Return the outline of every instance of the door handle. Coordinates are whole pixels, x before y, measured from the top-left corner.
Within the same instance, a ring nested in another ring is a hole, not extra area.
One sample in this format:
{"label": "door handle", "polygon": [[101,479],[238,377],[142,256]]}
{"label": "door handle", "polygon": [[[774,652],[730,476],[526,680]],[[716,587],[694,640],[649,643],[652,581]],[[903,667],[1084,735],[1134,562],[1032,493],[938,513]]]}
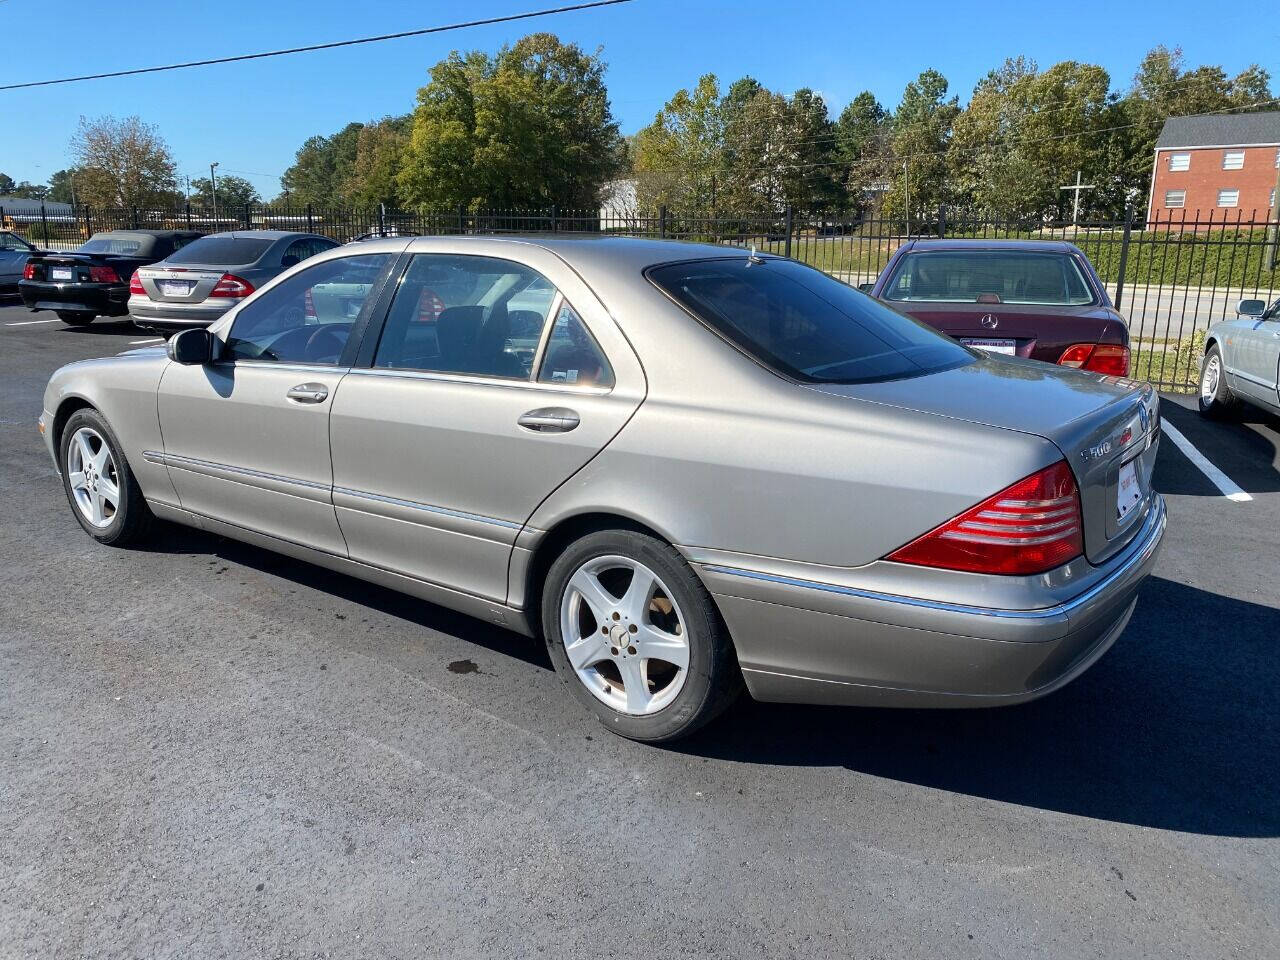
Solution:
{"label": "door handle", "polygon": [[292,400],[304,403],[319,403],[324,401],[328,395],[327,387],[323,384],[314,382],[308,382],[290,388],[287,392],[287,397]]}
{"label": "door handle", "polygon": [[566,432],[574,429],[580,424],[580,419],[577,413],[571,409],[560,407],[533,409],[520,416],[517,421],[519,425],[533,431],[546,433],[557,432]]}

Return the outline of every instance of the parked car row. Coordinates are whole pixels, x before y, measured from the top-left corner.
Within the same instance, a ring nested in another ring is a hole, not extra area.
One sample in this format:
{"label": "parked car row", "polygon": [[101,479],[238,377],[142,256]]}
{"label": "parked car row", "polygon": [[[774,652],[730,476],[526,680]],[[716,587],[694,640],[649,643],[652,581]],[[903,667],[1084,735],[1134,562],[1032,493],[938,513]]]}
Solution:
{"label": "parked car row", "polygon": [[21,256],[17,285],[25,305],[33,311],[51,310],[68,325],[83,326],[99,317],[129,316],[144,329],[174,329],[209,325],[267,281],[311,256],[339,245],[334,240],[315,234],[266,230],[228,232],[210,235],[188,230],[114,230],[96,234],[74,252],[21,250],[16,244],[31,246],[15,236],[13,264],[0,252],[0,285]]}

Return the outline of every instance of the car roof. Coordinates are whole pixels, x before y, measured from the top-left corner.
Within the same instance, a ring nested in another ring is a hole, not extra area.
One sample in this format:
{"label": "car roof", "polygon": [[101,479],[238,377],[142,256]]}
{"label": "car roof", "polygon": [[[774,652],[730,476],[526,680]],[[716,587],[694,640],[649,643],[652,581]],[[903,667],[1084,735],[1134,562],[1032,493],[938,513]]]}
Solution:
{"label": "car roof", "polygon": [[[426,236],[411,239],[407,248],[409,253],[439,250],[443,247],[461,251],[471,243],[504,243],[539,247],[556,254],[574,265],[607,271],[621,269],[635,271],[657,264],[686,260],[745,257],[749,252],[745,247],[719,245],[678,240],[568,233],[535,233],[531,234],[517,234],[458,236],[454,235]],[[360,242],[362,251],[405,250],[405,238],[385,238]]]}
{"label": "car roof", "polygon": [[258,239],[276,240],[287,238],[307,238],[314,237],[320,239],[328,239],[321,235],[302,231],[296,231],[261,229],[254,229],[250,230],[237,230],[223,231],[204,235],[211,238]]}
{"label": "car roof", "polygon": [[107,235],[142,235],[149,236],[159,239],[187,235],[201,235],[199,231],[180,229],[166,229],[162,230],[150,229],[117,228],[110,230],[95,232],[94,236]]}
{"label": "car roof", "polygon": [[1055,250],[1061,252],[1080,251],[1075,245],[1060,239],[1022,239],[972,238],[913,238],[903,248],[923,250],[1009,250],[1036,251]]}

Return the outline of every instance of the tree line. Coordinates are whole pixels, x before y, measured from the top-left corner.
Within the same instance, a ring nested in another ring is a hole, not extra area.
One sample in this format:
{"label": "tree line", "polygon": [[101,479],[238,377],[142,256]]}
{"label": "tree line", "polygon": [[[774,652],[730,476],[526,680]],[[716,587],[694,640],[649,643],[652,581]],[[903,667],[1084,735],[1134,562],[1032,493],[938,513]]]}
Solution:
{"label": "tree line", "polygon": [[[944,204],[1002,217],[1063,219],[1072,200],[1060,187],[1080,173],[1093,187],[1082,200],[1087,215],[1118,219],[1129,203],[1141,208],[1150,182],[1152,149],[1167,116],[1276,108],[1269,72],[1255,64],[1231,77],[1219,66],[1187,67],[1180,50],[1155,47],[1142,59],[1129,87],[1118,91],[1102,66],[1068,60],[1044,69],[1025,57],[1010,58],[981,78],[964,106],[940,71],[927,68],[906,86],[896,105],[887,106],[864,90],[833,116],[823,96],[807,87],[788,94],[768,89],[748,75],[725,86],[711,73],[670,97],[650,124],[626,138],[611,111],[600,50],[589,53],[548,33],[537,33],[495,52],[454,52],[431,68],[411,113],[349,124],[334,133],[307,138],[281,178],[282,192],[272,201],[295,205],[444,209],[595,208],[612,180],[633,181],[635,207],[766,212],[784,208],[924,218]],[[213,186],[208,178],[179,182],[173,156],[157,130],[140,118],[83,120],[70,148],[75,164],[54,174],[47,186],[16,184],[0,173],[0,193],[106,206],[211,205]],[[225,210],[263,201],[249,181],[230,175],[217,177],[217,204]]]}

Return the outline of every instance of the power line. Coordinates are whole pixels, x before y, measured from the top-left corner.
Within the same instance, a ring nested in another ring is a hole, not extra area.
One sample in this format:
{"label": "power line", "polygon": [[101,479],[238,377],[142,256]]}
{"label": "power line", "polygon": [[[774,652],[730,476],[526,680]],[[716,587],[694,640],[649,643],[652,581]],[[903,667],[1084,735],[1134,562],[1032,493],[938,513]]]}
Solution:
{"label": "power line", "polygon": [[132,69],[50,80],[0,85],[0,91],[28,88],[167,71],[202,66],[222,64],[323,50],[439,33],[474,27],[499,24],[631,2],[633,0],[592,0],[572,5],[425,28],[376,36],[316,44],[286,49],[202,60],[159,66]]}

